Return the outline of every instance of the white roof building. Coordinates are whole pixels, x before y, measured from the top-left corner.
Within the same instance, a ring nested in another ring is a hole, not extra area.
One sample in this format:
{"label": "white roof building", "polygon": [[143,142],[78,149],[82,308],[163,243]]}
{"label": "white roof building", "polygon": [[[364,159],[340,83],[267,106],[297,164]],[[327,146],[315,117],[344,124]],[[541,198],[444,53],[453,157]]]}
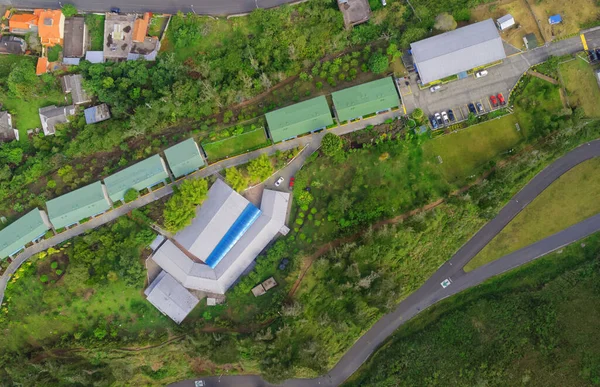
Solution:
{"label": "white roof building", "polygon": [[496,20],[496,23],[498,27],[501,31],[505,30],[515,25],[515,21],[512,15],[508,14],[503,16]]}
{"label": "white roof building", "polygon": [[164,314],[169,317],[179,325],[200,301],[170,275],[162,270],[156,278],[144,292],[149,302],[151,303]]}
{"label": "white roof building", "polygon": [[197,211],[197,215],[190,226],[180,232],[171,240],[167,240],[154,253],[152,259],[165,271],[171,275],[185,287],[212,293],[223,294],[231,287],[248,267],[278,233],[286,234],[289,230],[285,224],[290,195],[279,191],[264,190],[260,210],[220,180],[217,180],[209,190],[207,199]]}

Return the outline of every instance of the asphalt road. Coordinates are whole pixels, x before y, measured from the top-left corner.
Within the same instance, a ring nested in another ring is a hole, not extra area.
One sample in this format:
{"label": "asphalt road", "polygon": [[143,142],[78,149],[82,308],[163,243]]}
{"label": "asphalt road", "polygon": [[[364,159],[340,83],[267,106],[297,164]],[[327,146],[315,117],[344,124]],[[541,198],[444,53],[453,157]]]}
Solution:
{"label": "asphalt road", "polygon": [[[600,214],[594,216],[538,242],[467,273],[463,271],[464,265],[478,253],[488,243],[524,208],[554,181],[570,169],[584,161],[600,156],[600,139],[582,145],[560,158],[537,175],[507,203],[495,218],[483,227],[445,263],[416,291],[400,303],[394,311],[384,316],[360,338],[353,345],[327,374],[315,379],[292,379],[284,381],[283,386],[338,386],[353,374],[385,340],[404,323],[425,309],[445,298],[477,285],[490,278],[529,262],[600,230]],[[222,375],[214,377],[199,378],[207,387],[216,386],[272,386],[257,375],[244,375],[234,376]],[[176,387],[194,387],[194,380],[187,380],[170,385]],[[453,282],[446,288],[442,288],[441,282],[448,278]]]}
{"label": "asphalt road", "polygon": [[62,4],[70,3],[76,6],[78,10],[85,11],[104,12],[109,11],[111,7],[119,7],[122,13],[144,12],[147,11],[159,13],[166,13],[173,14],[181,11],[185,13],[192,12],[199,14],[212,15],[226,15],[246,13],[258,8],[270,8],[293,2],[292,0],[129,0],[125,1],[113,0],[66,0],[62,1],[52,0],[0,0],[0,5],[6,5],[18,8],[57,8]]}

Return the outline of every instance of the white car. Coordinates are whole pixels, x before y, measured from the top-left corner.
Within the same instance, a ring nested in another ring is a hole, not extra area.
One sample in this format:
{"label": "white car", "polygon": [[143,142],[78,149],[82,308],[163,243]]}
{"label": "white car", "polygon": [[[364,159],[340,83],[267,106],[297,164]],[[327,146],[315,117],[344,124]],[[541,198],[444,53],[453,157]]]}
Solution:
{"label": "white car", "polygon": [[480,71],[475,74],[476,76],[476,78],[480,78],[485,76],[488,75],[488,71],[487,70],[484,70]]}
{"label": "white car", "polygon": [[195,387],[204,387],[205,385],[203,380],[196,380],[194,384],[195,384]]}
{"label": "white car", "polygon": [[441,89],[441,86],[440,85],[436,85],[431,87],[430,86],[430,91],[433,93]]}
{"label": "white car", "polygon": [[284,180],[284,177],[279,177],[275,183],[274,185],[277,187],[279,187]]}
{"label": "white car", "polygon": [[449,124],[450,121],[447,113],[445,112],[447,111],[443,111],[442,113],[441,111],[441,115],[443,120],[445,124]]}

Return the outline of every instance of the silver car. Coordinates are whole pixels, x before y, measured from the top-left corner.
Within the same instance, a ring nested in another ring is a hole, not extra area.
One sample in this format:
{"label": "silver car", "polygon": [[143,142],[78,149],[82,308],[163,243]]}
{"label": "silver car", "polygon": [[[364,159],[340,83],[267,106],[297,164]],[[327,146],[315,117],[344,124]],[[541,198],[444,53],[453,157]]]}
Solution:
{"label": "silver car", "polygon": [[274,185],[277,187],[279,187],[284,180],[284,177],[279,177],[275,183]]}
{"label": "silver car", "polygon": [[443,111],[442,113],[441,111],[441,115],[443,120],[446,125],[449,124],[450,121],[447,113],[445,112],[447,111]]}

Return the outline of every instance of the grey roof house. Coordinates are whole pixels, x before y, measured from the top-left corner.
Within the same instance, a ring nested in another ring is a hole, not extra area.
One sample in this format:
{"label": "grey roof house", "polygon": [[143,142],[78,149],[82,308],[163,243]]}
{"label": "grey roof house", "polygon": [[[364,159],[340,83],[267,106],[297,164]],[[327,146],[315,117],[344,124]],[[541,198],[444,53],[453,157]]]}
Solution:
{"label": "grey roof house", "polygon": [[12,127],[12,116],[6,111],[0,111],[0,142],[5,142],[15,140],[19,140],[19,134],[18,130]]}
{"label": "grey roof house", "polygon": [[427,84],[453,75],[460,75],[471,69],[505,59],[506,56],[501,38],[493,20],[489,19],[476,23],[410,44],[415,66],[423,84]]}
{"label": "grey roof house", "polygon": [[63,56],[66,58],[80,58],[84,56],[85,52],[87,37],[87,28],[83,17],[70,17],[65,19],[64,26],[64,39]]}
{"label": "grey roof house", "polygon": [[45,135],[54,135],[56,131],[56,124],[63,124],[69,122],[68,117],[74,115],[76,110],[75,106],[71,105],[58,107],[53,105],[42,108],[39,109],[39,113],[40,119],[42,126],[43,131]]}
{"label": "grey roof house", "polygon": [[70,75],[66,75],[61,78],[61,83],[62,89],[64,93],[70,93],[72,97],[73,104],[78,105],[91,102],[91,99],[82,87],[83,79],[81,74],[72,74]]}
{"label": "grey roof house", "polygon": [[100,122],[108,119],[111,117],[109,108],[107,104],[104,103],[99,105],[84,109],[84,114],[87,124],[92,124]]}
{"label": "grey roof house", "polygon": [[85,60],[86,60],[92,63],[104,63],[104,52],[102,51],[87,51],[85,55]]}
{"label": "grey roof house", "polygon": [[5,54],[15,54],[20,55],[24,54],[27,48],[27,45],[24,39],[14,36],[8,36],[4,35],[0,37],[0,53]]}
{"label": "grey roof house", "polygon": [[285,223],[290,197],[288,193],[265,189],[263,193],[260,210],[220,180],[217,180],[209,190],[208,197],[199,209],[191,225],[181,231],[155,251],[151,259],[185,287],[217,294],[223,294],[232,286],[263,250],[279,233],[285,234],[289,231]]}
{"label": "grey roof house", "polygon": [[199,302],[199,300],[183,286],[169,274],[162,270],[156,278],[144,292],[149,302],[165,315],[172,319],[175,323],[180,324]]}

